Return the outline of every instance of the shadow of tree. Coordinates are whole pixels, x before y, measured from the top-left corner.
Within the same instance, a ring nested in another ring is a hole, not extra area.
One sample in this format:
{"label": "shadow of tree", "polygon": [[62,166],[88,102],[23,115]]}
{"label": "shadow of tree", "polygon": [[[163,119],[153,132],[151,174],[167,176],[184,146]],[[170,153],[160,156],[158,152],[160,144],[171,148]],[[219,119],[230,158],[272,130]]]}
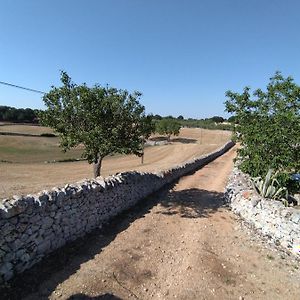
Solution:
{"label": "shadow of tree", "polygon": [[[196,139],[188,138],[183,138],[179,137],[181,138],[171,138],[170,142],[175,142],[187,144],[192,143],[197,143],[197,140]],[[153,137],[149,138],[149,140],[157,142],[166,141],[168,140],[167,137],[163,136],[156,136],[158,137]]]}
{"label": "shadow of tree", "polygon": [[[143,218],[154,205],[161,204],[161,209],[160,213],[167,215],[179,214],[182,218],[194,218],[207,217],[217,211],[219,207],[223,205],[223,193],[211,192],[205,190],[193,189],[169,192],[177,182],[169,185],[140,202],[137,205],[114,218],[100,229],[96,229],[82,238],[68,244],[49,255],[39,263],[35,265],[30,269],[16,276],[5,286],[0,287],[0,299],[21,299],[31,294],[30,299],[48,299],[59,283],[62,283],[79,269],[81,264],[89,260],[93,259],[95,255],[101,253],[102,249],[111,243],[119,233],[127,229],[136,219]],[[75,294],[68,299],[121,299],[111,294],[106,294],[96,297],[92,297],[82,294]]]}
{"label": "shadow of tree", "polygon": [[207,217],[219,209],[224,203],[223,197],[223,193],[221,193],[199,189],[186,189],[188,190],[177,191],[167,194],[165,198],[160,202],[163,208],[159,213],[166,215],[171,215],[178,214],[182,217],[187,218],[194,218]]}
{"label": "shadow of tree", "polygon": [[177,142],[185,144],[197,143],[197,140],[196,139],[188,138],[174,138],[170,140],[172,141],[170,142]]}
{"label": "shadow of tree", "polygon": [[100,300],[122,300],[122,299],[112,294],[108,293],[98,296],[92,297],[82,294],[77,294],[70,296],[72,297],[67,298],[67,300]]}

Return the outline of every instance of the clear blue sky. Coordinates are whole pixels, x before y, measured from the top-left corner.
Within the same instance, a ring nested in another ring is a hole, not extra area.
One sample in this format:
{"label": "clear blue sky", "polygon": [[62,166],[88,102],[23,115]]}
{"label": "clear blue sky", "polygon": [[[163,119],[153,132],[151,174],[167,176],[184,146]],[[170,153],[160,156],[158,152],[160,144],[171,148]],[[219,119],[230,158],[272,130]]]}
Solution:
{"label": "clear blue sky", "polygon": [[[97,83],[106,84],[131,91],[138,90],[143,93],[142,102],[146,107],[148,113],[200,118],[216,115],[226,116],[224,110],[225,90],[241,91],[246,84],[254,88],[264,87],[276,70],[281,70],[285,76],[292,75],[300,85],[300,1],[280,0],[147,0],[53,0],[49,1],[31,0],[0,0],[0,80],[31,88],[48,91],[52,85],[59,85],[59,71],[63,69],[68,72],[75,83],[85,82],[90,85]],[[40,95],[0,85],[0,104],[20,107],[43,108],[43,103]]]}

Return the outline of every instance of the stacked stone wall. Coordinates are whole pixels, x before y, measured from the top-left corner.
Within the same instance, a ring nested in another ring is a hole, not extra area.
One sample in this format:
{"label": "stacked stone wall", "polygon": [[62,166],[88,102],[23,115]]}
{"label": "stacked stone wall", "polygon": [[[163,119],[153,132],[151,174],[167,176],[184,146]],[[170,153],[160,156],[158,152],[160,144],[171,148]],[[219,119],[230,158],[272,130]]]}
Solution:
{"label": "stacked stone wall", "polygon": [[167,170],[156,173],[125,172],[104,179],[100,177],[96,179],[65,186],[64,188],[54,188],[49,191],[43,191],[38,194],[21,197],[16,196],[11,199],[4,199],[0,205],[0,282],[7,281],[16,274],[22,272],[41,260],[47,254],[84,235],[135,204],[146,197],[182,176],[199,168],[213,160],[224,153],[233,146],[234,142],[229,142],[216,151]]}
{"label": "stacked stone wall", "polygon": [[292,207],[285,207],[282,202],[270,199],[266,199],[257,194],[252,185],[249,177],[236,168],[235,167],[229,179],[225,194],[226,199],[233,212],[240,216],[249,224],[255,228],[277,245],[280,245],[284,248],[289,250],[293,253],[299,255],[300,253],[300,210]]}

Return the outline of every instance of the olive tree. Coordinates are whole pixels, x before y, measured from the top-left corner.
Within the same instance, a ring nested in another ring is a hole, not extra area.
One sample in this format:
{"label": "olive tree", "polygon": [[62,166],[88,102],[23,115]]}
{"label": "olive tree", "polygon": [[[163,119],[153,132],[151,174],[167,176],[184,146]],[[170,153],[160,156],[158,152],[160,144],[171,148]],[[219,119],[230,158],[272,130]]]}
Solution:
{"label": "olive tree", "polygon": [[156,132],[163,135],[167,135],[168,142],[170,140],[171,135],[179,135],[180,130],[181,126],[179,122],[174,119],[169,118],[165,118],[160,120],[156,123]]}
{"label": "olive tree", "polygon": [[236,124],[234,128],[237,140],[241,143],[241,147],[238,153],[239,160],[241,161],[240,168],[252,176],[264,176],[270,168],[280,172],[290,173],[299,172],[300,168],[300,88],[294,81],[292,77],[284,78],[280,72],[276,72],[270,80],[265,91],[258,89],[254,91],[251,96],[250,87],[245,87],[241,94],[230,91],[226,93],[227,99],[225,103],[227,112],[232,113],[235,117]]}
{"label": "olive tree", "polygon": [[40,113],[41,124],[52,127],[59,134],[61,147],[66,151],[80,144],[84,145],[84,151],[82,155],[88,162],[94,166],[94,177],[100,176],[101,164],[104,157],[112,153],[134,154],[140,156],[143,154],[143,145],[144,141],[151,133],[151,127],[152,117],[145,115],[145,108],[138,102],[141,96],[141,92],[135,92],[131,94],[127,91],[109,87],[104,87],[97,85],[89,88],[86,84],[78,85],[72,82],[70,76],[65,72],[61,72],[62,87],[53,87],[48,93],[44,95],[43,99],[47,109]]}

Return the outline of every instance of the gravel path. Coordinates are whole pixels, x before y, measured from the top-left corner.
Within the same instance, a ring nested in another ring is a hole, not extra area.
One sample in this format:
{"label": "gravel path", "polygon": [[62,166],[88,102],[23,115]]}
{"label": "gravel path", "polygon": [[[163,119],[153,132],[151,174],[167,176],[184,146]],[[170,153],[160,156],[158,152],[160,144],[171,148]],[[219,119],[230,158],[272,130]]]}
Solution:
{"label": "gravel path", "polygon": [[300,272],[296,260],[270,246],[240,222],[223,204],[223,192],[228,175],[232,168],[235,150],[233,149],[224,155],[195,173],[183,178],[168,191],[163,191],[153,196],[145,203],[115,219],[110,225],[93,233],[85,239],[69,245],[50,257],[48,261],[43,263],[16,279],[11,288],[1,292],[8,299],[162,299],[300,299]]}

